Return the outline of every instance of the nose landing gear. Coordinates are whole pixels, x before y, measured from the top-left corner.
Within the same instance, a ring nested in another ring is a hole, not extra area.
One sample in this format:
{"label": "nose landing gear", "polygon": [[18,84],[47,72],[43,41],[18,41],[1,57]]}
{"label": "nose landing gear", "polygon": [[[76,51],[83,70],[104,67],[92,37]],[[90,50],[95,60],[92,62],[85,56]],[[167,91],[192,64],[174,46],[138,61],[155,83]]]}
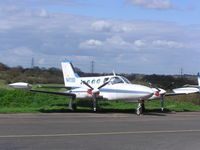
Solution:
{"label": "nose landing gear", "polygon": [[142,115],[145,110],[144,100],[140,100],[142,101],[139,101],[138,106],[136,110],[136,114],[138,115]]}

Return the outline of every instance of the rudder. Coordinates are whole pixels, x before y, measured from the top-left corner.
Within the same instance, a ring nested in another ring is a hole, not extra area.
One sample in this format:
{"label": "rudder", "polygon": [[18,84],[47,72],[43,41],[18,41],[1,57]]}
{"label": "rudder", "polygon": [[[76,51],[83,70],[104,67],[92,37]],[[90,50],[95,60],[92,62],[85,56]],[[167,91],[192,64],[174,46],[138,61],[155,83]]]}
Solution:
{"label": "rudder", "polygon": [[200,88],[200,77],[198,77],[198,85]]}
{"label": "rudder", "polygon": [[66,60],[61,63],[63,73],[64,81],[66,87],[76,87],[77,85],[77,79],[79,76],[74,72],[74,68],[70,60]]}

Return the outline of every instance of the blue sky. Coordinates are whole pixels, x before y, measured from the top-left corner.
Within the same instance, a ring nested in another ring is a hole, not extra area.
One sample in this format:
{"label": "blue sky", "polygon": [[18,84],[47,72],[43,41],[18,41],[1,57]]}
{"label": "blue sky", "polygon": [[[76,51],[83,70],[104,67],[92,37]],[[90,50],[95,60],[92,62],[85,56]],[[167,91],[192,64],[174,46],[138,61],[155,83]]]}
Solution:
{"label": "blue sky", "polygon": [[89,72],[91,61],[95,61],[95,72],[112,72],[113,68],[116,72],[123,73],[141,73],[150,74],[154,73],[161,74],[179,74],[182,67],[185,73],[195,74],[199,71],[200,57],[200,22],[199,18],[200,10],[200,1],[176,0],[86,0],[2,0],[0,3],[0,61],[10,66],[20,65],[25,67],[29,67],[31,63],[31,58],[34,57],[36,65],[43,67],[52,67],[50,66],[60,67],[60,62],[66,58],[72,60],[77,67],[84,71]]}
{"label": "blue sky", "polygon": [[[131,0],[95,0],[97,1],[91,0],[75,0],[71,1],[64,1],[69,3],[69,5],[62,5],[63,0],[62,2],[55,4],[57,3],[39,5],[39,4],[35,5],[31,5],[27,4],[20,6],[35,8],[40,8],[40,9],[44,8],[49,11],[56,12],[64,13],[68,13],[76,15],[92,17],[96,18],[119,19],[124,19],[129,20],[136,19],[140,20],[161,21],[170,21],[185,25],[190,24],[195,24],[200,22],[197,18],[199,14],[200,13],[198,8],[196,8],[200,5],[200,1],[195,1],[181,0],[183,1],[174,0],[168,1],[170,0],[137,0],[140,1],[149,1],[150,3],[154,3],[151,1],[156,1],[160,2],[165,1],[169,2],[174,8],[168,8],[164,9],[160,8],[160,9],[156,8],[152,9],[138,4],[138,5],[131,3]],[[37,2],[40,3],[41,0]],[[49,2],[52,0],[48,0]]]}

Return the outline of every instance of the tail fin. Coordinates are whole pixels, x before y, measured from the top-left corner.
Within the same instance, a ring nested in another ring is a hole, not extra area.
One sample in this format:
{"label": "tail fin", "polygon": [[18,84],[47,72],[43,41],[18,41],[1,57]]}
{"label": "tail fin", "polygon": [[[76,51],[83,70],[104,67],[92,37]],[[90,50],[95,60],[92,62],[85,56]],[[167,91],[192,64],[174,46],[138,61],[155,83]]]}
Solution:
{"label": "tail fin", "polygon": [[74,72],[74,68],[71,62],[72,61],[66,60],[61,63],[63,73],[64,81],[66,87],[76,87],[78,86],[77,79],[79,77],[77,73]]}
{"label": "tail fin", "polygon": [[198,77],[198,85],[200,88],[200,77]]}

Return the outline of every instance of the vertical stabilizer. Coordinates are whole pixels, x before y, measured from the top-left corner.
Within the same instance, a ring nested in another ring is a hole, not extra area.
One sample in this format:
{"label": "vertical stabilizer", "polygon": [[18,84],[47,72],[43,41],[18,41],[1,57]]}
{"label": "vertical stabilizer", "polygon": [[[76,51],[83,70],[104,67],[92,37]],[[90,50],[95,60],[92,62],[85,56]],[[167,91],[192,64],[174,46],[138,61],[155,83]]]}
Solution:
{"label": "vertical stabilizer", "polygon": [[73,65],[72,64],[70,60],[66,60],[61,63],[63,73],[64,81],[66,87],[77,87],[78,85],[77,78],[79,77],[74,71]]}
{"label": "vertical stabilizer", "polygon": [[198,77],[198,86],[200,86],[200,77]]}

